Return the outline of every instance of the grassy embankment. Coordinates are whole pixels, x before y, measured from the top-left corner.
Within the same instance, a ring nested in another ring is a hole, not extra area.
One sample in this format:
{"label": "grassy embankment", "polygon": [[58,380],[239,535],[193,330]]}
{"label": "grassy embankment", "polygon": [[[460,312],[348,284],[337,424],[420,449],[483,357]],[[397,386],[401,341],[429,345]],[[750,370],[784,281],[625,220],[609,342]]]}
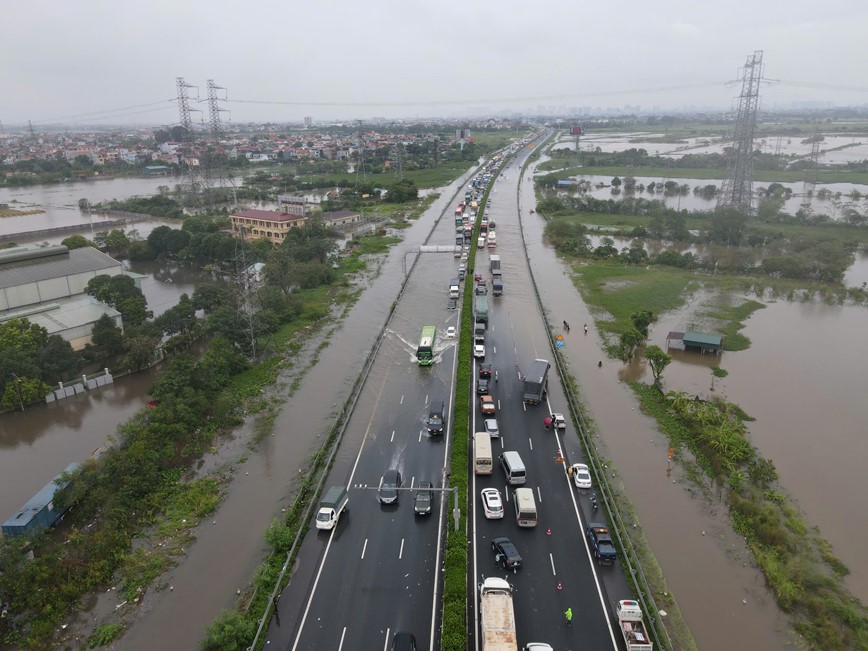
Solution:
{"label": "grassy embankment", "polygon": [[[687,467],[688,476],[697,483],[724,486],[733,528],[747,539],[749,547],[780,607],[792,616],[794,627],[811,649],[868,649],[868,619],[864,606],[845,589],[842,579],[848,572],[816,530],[807,525],[787,495],[776,486],[777,474],[771,461],[761,457],[747,439],[746,414],[735,405],[723,402],[696,402],[684,394],[671,393],[664,396],[657,387],[631,383],[646,413],[652,415],[677,452],[676,459]],[[615,333],[630,327],[626,316],[638,309],[649,309],[657,313],[680,306],[694,279],[689,272],[663,272],[601,263],[577,268],[576,279],[583,296],[595,309],[608,315],[600,320],[602,331]],[[760,305],[750,300],[737,306],[722,305],[705,312],[707,317],[727,320],[720,330],[732,336],[741,350],[750,343],[738,333],[742,320]],[[714,282],[702,280],[707,289]],[[685,276],[679,281],[674,275]]]}

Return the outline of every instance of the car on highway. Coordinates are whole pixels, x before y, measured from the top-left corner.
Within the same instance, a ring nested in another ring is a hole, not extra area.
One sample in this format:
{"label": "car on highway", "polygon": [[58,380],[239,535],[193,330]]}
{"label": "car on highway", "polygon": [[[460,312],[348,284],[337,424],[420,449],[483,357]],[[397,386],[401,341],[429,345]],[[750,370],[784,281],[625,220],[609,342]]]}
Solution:
{"label": "car on highway", "polygon": [[488,519],[502,519],[504,516],[504,509],[502,499],[499,490],[495,488],[486,488],[481,491],[484,515]]}
{"label": "car on highway", "polygon": [[500,434],[497,420],[493,418],[489,418],[484,420],[484,427],[485,431],[489,434],[491,438],[500,438]]}
{"label": "car on highway", "polygon": [[483,279],[483,275],[480,273],[475,273],[474,276],[474,281],[477,282],[481,281]]}
{"label": "car on highway", "polygon": [[377,496],[378,500],[381,504],[388,504],[397,503],[401,485],[401,476],[399,471],[395,469],[389,469],[382,476]]}
{"label": "car on highway", "polygon": [[592,487],[592,481],[588,466],[585,464],[574,464],[571,466],[573,479],[577,488],[584,489],[588,489]]}
{"label": "car on highway", "polygon": [[566,429],[566,419],[562,413],[552,413],[551,416],[553,426],[557,429]]}
{"label": "car on highway", "polygon": [[474,291],[476,295],[483,295],[487,294],[487,289],[486,285],[482,282],[479,282],[476,286]]}
{"label": "car on highway", "polygon": [[479,368],[479,378],[491,378],[493,371],[492,364],[481,364]]}
{"label": "car on highway", "polygon": [[447,303],[447,309],[450,310],[456,310],[458,306],[457,301],[458,300],[453,299],[449,299]]}
{"label": "car on highway", "polygon": [[496,406],[493,398],[489,395],[481,395],[480,398],[480,405],[482,413],[488,415],[488,414],[493,415],[496,413]]}
{"label": "car on highway", "polygon": [[617,553],[608,528],[601,523],[589,522],[587,524],[586,531],[593,555],[596,557],[598,564],[612,565],[617,559]]}
{"label": "car on highway", "polygon": [[477,380],[477,386],[476,391],[478,395],[482,395],[489,394],[489,380],[485,378],[481,378]]}
{"label": "car on highway", "polygon": [[502,565],[504,569],[517,568],[522,565],[522,558],[513,543],[506,537],[499,537],[492,540],[491,547],[495,555],[495,562]]}
{"label": "car on highway", "polygon": [[427,481],[422,481],[419,485],[414,498],[414,512],[418,515],[427,515],[431,513],[431,510],[433,498],[432,483]]}
{"label": "car on highway", "polygon": [[483,359],[485,356],[485,346],[482,344],[474,344],[474,357],[478,359]]}
{"label": "car on highway", "polygon": [[446,335],[445,333],[446,338],[454,338],[456,335],[456,330],[455,326],[448,326],[446,330]]}
{"label": "car on highway", "polygon": [[394,634],[391,651],[417,651],[417,645],[415,636],[412,633],[401,631]]}

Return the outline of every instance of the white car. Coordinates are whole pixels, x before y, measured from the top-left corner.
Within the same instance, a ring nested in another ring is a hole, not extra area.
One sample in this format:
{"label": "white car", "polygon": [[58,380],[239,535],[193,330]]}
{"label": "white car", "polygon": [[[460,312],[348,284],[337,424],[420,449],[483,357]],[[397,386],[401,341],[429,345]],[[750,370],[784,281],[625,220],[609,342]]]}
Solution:
{"label": "white car", "polygon": [[588,489],[592,487],[592,481],[588,466],[584,464],[574,464],[571,466],[573,479],[577,488],[584,489]]}
{"label": "white car", "polygon": [[482,360],[485,356],[485,346],[481,344],[474,344],[474,357]]}
{"label": "white car", "polygon": [[445,336],[448,338],[454,338],[456,335],[456,330],[455,326],[451,326],[447,327]]}
{"label": "white car", "polygon": [[481,491],[484,512],[486,519],[502,519],[504,515],[503,503],[499,491],[495,488],[486,488]]}
{"label": "white car", "polygon": [[566,429],[566,421],[564,415],[560,413],[552,413],[551,415],[553,426],[558,429]]}
{"label": "white car", "polygon": [[498,425],[497,420],[492,418],[493,419],[484,419],[484,427],[485,431],[489,434],[491,438],[500,438],[499,428]]}

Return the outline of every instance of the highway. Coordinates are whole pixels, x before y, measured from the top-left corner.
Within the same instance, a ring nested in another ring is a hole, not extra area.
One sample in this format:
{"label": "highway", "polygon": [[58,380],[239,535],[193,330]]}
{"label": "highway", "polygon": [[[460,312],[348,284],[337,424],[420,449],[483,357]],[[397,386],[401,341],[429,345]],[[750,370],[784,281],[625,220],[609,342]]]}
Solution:
{"label": "highway", "polygon": [[[388,649],[395,631],[412,631],[421,649],[439,649],[442,534],[451,523],[451,495],[439,494],[431,516],[414,516],[412,491],[402,491],[397,505],[380,505],[375,496],[383,471],[397,467],[407,489],[427,480],[442,488],[453,426],[449,419],[444,437],[430,437],[423,426],[431,399],[454,400],[455,341],[444,337],[447,325],[459,325],[459,312],[446,310],[448,282],[459,264],[450,254],[422,254],[394,313],[386,337],[348,425],[348,433],[326,483],[350,485],[348,510],[332,532],[317,532],[312,523],[299,552],[291,582],[281,596],[267,635],[269,649]],[[590,507],[588,491],[576,491],[557,457],[565,457],[571,463],[583,461],[572,423],[563,434],[544,430],[543,419],[549,410],[567,412],[561,385],[553,369],[549,375],[549,406],[524,407],[518,373],[538,357],[550,359],[543,317],[538,312],[523,251],[516,205],[519,169],[513,162],[493,186],[488,217],[497,223],[497,252],[503,260],[504,297],[489,297],[490,314],[486,362],[494,364],[499,379],[492,386],[502,438],[494,441],[495,470],[491,476],[471,478],[470,620],[475,625],[468,648],[475,648],[478,631],[476,585],[486,576],[505,576],[515,588],[516,624],[520,643],[544,641],[558,650],[624,648],[611,615],[614,601],[631,596],[618,565],[599,568],[591,559],[582,530]],[[528,486],[536,492],[539,521],[537,528],[521,530],[515,523],[512,501],[496,457],[503,449],[519,451],[528,470]],[[519,570],[506,572],[494,563],[489,540],[506,534],[517,546],[525,564]],[[436,364],[420,368],[414,360],[421,326],[437,325]],[[497,487],[508,501],[504,520],[486,520],[482,513],[479,491],[488,486]],[[454,223],[447,209],[429,244],[454,244]],[[488,252],[477,252],[476,271],[488,275]],[[573,623],[568,628],[562,619],[565,608],[573,608]],[[482,429],[477,406],[471,432]]]}

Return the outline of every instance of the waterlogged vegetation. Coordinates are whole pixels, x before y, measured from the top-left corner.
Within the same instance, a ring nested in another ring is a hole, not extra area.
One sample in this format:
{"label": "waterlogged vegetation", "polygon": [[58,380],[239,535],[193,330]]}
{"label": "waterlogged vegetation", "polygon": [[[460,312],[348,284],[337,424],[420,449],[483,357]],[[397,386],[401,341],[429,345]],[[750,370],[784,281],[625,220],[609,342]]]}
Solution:
{"label": "waterlogged vegetation", "polygon": [[808,526],[788,497],[777,485],[777,473],[771,460],[761,457],[748,440],[744,414],[740,409],[722,400],[706,402],[680,392],[663,393],[658,387],[632,383],[644,410],[654,417],[676,451],[676,461],[690,455],[703,470],[707,479],[722,488],[734,529],[745,538],[748,546],[781,608],[792,615],[795,628],[810,649],[868,649],[868,612],[860,601],[848,593],[842,582],[848,571],[816,529]]}

